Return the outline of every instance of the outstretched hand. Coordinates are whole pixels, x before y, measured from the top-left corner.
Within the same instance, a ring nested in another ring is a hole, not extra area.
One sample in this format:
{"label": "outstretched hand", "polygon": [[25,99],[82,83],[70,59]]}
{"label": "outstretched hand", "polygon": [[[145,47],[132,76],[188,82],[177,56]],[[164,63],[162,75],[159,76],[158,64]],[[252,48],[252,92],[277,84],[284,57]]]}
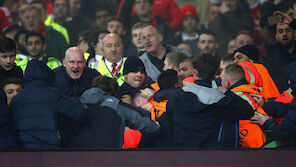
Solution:
{"label": "outstretched hand", "polygon": [[283,16],[284,18],[283,22],[281,23],[278,24],[290,24],[293,20],[294,19],[287,14],[283,12],[279,11],[275,11],[274,14],[274,15],[278,15],[279,14]]}
{"label": "outstretched hand", "polygon": [[251,123],[257,124],[261,126],[265,123],[266,120],[270,119],[269,116],[267,116],[255,111],[254,115],[251,119]]}

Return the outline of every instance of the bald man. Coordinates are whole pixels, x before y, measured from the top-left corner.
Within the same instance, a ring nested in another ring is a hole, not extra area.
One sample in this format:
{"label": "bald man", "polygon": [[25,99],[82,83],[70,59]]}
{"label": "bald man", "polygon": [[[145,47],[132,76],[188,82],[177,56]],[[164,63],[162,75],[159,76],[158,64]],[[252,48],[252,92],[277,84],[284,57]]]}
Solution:
{"label": "bald man", "polygon": [[100,61],[94,64],[94,67],[101,75],[116,79],[118,83],[120,86],[124,83],[123,70],[124,64],[127,58],[123,58],[123,44],[121,39],[117,34],[113,33],[109,33],[103,38],[102,49],[103,54],[104,58]]}
{"label": "bald man", "polygon": [[73,97],[77,97],[81,96],[84,91],[90,88],[91,88],[92,81],[95,77],[101,75],[95,70],[91,69],[86,66],[85,65],[85,60],[82,51],[77,47],[71,47],[67,49],[65,53],[65,57],[62,62],[63,62],[63,66],[59,67],[54,70],[56,78],[55,77],[55,82],[54,86],[62,91],[65,95]]}

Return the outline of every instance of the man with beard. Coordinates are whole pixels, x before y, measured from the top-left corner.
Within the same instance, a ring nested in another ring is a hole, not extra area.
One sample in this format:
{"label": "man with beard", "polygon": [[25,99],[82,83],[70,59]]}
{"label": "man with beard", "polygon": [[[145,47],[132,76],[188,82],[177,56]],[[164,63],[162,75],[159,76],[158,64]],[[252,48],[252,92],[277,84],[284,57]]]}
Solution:
{"label": "man with beard", "polygon": [[280,92],[281,92],[288,89],[289,88],[288,81],[288,77],[282,72],[283,68],[287,66],[290,63],[296,60],[296,53],[294,37],[294,28],[290,27],[288,23],[284,22],[283,23],[279,23],[276,25],[275,38],[277,43],[275,47],[271,48],[269,51],[269,57],[263,60],[263,65],[267,68],[269,72]]}
{"label": "man with beard", "polygon": [[210,54],[214,56],[218,61],[220,57],[216,54],[216,50],[218,47],[219,46],[216,40],[216,35],[212,32],[208,31],[204,31],[200,33],[200,35],[199,39],[197,43],[197,47],[201,50],[201,54]]}
{"label": "man with beard", "polygon": [[96,70],[90,69],[86,66],[85,65],[85,60],[83,54],[79,48],[77,47],[71,47],[69,48],[68,48],[65,54],[65,58],[63,60],[63,66],[59,67],[54,70],[55,72],[56,79],[55,80],[54,86],[62,91],[64,95],[70,96],[73,97],[77,97],[81,96],[84,91],[92,87],[92,81],[96,76],[100,75]]}

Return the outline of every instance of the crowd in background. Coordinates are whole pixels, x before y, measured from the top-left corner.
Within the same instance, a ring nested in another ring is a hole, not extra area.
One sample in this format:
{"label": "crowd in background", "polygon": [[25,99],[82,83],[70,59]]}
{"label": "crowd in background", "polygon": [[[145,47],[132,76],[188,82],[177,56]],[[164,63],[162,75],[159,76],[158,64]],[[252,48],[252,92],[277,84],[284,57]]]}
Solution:
{"label": "crowd in background", "polygon": [[296,146],[296,113],[294,97],[296,81],[296,42],[296,0],[290,0],[0,0],[0,84],[1,88],[0,129],[0,148],[166,148],[252,148]]}

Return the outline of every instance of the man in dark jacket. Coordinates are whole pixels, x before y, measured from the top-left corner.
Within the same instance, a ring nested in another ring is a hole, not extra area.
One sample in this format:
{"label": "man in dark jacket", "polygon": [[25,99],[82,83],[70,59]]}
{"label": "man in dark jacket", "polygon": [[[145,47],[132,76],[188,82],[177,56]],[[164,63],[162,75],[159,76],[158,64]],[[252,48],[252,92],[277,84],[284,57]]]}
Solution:
{"label": "man in dark jacket", "polygon": [[25,87],[21,93],[14,97],[11,103],[13,114],[13,118],[14,128],[18,134],[22,143],[21,146],[25,148],[59,148],[58,131],[58,125],[57,121],[59,113],[60,114],[75,121],[84,121],[85,117],[83,107],[78,99],[71,98],[63,96],[63,93],[52,87],[54,80],[54,72],[47,67],[46,64],[36,59],[32,59],[28,64],[25,74]]}
{"label": "man in dark jacket", "polygon": [[100,75],[97,71],[89,68],[85,66],[85,60],[82,53],[79,48],[75,47],[68,48],[65,54],[65,58],[63,60],[63,67],[59,67],[54,70],[56,79],[55,80],[54,87],[58,88],[59,89],[64,93],[62,94],[72,97],[77,97],[81,96],[83,92],[91,87],[92,80],[97,76]]}
{"label": "man in dark jacket", "polygon": [[218,64],[214,57],[207,54],[203,54],[193,60],[195,83],[186,83],[186,86],[179,90],[168,100],[167,109],[167,113],[173,120],[174,134],[174,138],[173,142],[176,147],[199,147],[197,148],[206,147],[237,147],[238,137],[238,128],[237,119],[250,119],[253,115],[253,110],[247,102],[233,93],[222,88],[220,88],[221,91],[216,90],[211,88],[211,82],[214,78],[216,74]]}
{"label": "man in dark jacket", "polygon": [[9,113],[6,96],[5,92],[1,89],[0,90],[0,109],[1,107],[0,116],[0,148],[6,148],[17,147],[19,143],[18,142],[16,134],[12,127],[12,125],[11,114]]}
{"label": "man in dark jacket", "polygon": [[20,67],[16,66],[14,60],[15,62],[16,56],[16,47],[15,42],[11,39],[3,37],[4,38],[0,38],[0,85],[6,78],[15,77],[22,79],[23,77],[23,73]]}
{"label": "man in dark jacket", "polygon": [[125,126],[141,131],[144,134],[154,133],[154,132],[158,131],[159,127],[147,117],[143,117],[137,112],[133,109],[126,105],[121,104],[119,99],[113,97],[118,89],[118,84],[114,79],[104,76],[100,76],[95,78],[93,82],[94,87],[85,91],[81,97],[81,102],[86,106],[88,118],[87,124],[79,125],[78,131],[77,131],[68,137],[68,147],[100,148],[122,148],[123,142],[123,137]]}

